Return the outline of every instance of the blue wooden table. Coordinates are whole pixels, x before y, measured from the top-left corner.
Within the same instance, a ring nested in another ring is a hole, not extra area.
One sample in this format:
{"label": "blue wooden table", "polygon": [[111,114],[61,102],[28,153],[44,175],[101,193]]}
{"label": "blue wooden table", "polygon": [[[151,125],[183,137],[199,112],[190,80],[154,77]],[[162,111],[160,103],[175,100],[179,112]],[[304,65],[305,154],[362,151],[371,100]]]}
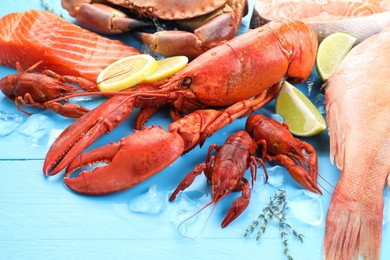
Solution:
{"label": "blue wooden table", "polygon": [[[292,233],[288,234],[289,252],[294,259],[322,259],[322,241],[325,228],[325,217],[331,195],[325,192],[323,196],[317,196],[305,191],[293,181],[286,171],[278,166],[269,165],[270,181],[264,185],[260,176],[253,190],[250,206],[238,219],[225,229],[220,229],[220,223],[237,194],[232,194],[219,203],[208,221],[210,210],[205,210],[187,222],[181,223],[210,200],[210,192],[204,177],[200,177],[192,187],[179,195],[177,201],[170,203],[166,199],[186,174],[206,157],[208,145],[215,143],[221,145],[229,134],[244,128],[246,118],[240,119],[221,130],[207,140],[204,148],[197,148],[180,158],[165,170],[136,187],[113,195],[90,197],[71,192],[62,182],[63,173],[50,177],[44,177],[42,170],[43,162],[47,151],[54,140],[73,120],[59,116],[49,111],[34,110],[34,115],[29,117],[18,111],[12,102],[0,93],[0,259],[157,259],[163,257],[169,259],[285,259],[278,223],[273,220],[260,240],[256,242],[255,233],[244,239],[243,233],[265,206],[273,195],[281,190],[286,190],[288,202],[287,221],[298,231],[304,235],[303,243],[294,237]],[[340,173],[329,161],[329,136],[325,133],[305,140],[314,145],[319,155],[319,173],[333,185],[337,182]],[[0,16],[13,12],[45,8],[40,0],[3,0]],[[134,121],[133,116],[110,135],[102,137],[93,147],[119,140],[123,136],[131,134]],[[309,83],[300,86],[313,101],[322,96],[318,88],[321,84],[314,70]],[[389,207],[386,197],[385,220],[382,245],[390,242],[390,231],[387,223]],[[151,120],[150,124],[166,125],[170,122],[165,110]],[[71,19],[57,1],[46,0],[45,3],[67,19]],[[91,108],[101,103],[104,99],[80,100],[80,102]],[[16,72],[13,68],[0,67],[0,77]],[[390,253],[382,247],[382,259],[390,259]],[[249,16],[244,19],[243,29],[248,28]],[[332,193],[332,187],[320,180],[328,191]],[[272,104],[267,109],[273,110]]]}

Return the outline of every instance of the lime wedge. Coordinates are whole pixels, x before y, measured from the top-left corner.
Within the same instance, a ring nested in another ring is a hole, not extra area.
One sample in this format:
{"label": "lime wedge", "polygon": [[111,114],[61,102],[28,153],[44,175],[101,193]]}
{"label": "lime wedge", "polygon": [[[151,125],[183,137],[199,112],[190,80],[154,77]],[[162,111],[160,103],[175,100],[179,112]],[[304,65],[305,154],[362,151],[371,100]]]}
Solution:
{"label": "lime wedge", "polygon": [[310,100],[300,91],[296,87],[285,81],[276,99],[276,113],[280,114],[288,125],[289,129],[291,133],[297,136],[301,136],[306,137],[313,136],[320,133],[326,129],[326,123],[322,115]]}
{"label": "lime wedge", "polygon": [[347,54],[350,50],[355,42],[357,38],[349,34],[340,32],[336,32],[327,36],[320,44],[318,50],[317,54],[316,61],[317,70],[321,79],[325,82],[332,75],[342,60]]}
{"label": "lime wedge", "polygon": [[153,74],[146,78],[145,82],[149,83],[152,82],[159,81],[174,75],[175,74],[185,68],[188,63],[188,58],[185,56],[175,56],[163,59],[157,61],[159,66],[158,67],[158,68]]}
{"label": "lime wedge", "polygon": [[111,64],[107,67],[99,74],[97,78],[98,88],[102,91],[120,91],[133,86],[141,82],[154,73],[158,68],[158,64],[156,60],[151,56],[146,54],[140,54],[123,58]]}

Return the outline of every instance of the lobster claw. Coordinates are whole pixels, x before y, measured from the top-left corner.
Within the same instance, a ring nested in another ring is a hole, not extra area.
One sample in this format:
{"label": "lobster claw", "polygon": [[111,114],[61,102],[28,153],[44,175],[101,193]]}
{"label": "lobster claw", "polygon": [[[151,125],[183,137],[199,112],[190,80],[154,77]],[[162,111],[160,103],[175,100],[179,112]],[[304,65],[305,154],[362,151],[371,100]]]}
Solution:
{"label": "lobster claw", "polygon": [[[102,195],[121,191],[129,188],[143,181],[164,169],[178,158],[184,152],[184,140],[176,133],[167,132],[161,127],[157,127],[153,127],[138,131],[133,134],[123,138],[117,143],[112,143],[83,154],[75,159],[67,168],[64,180],[65,184],[72,190],[79,193],[91,195]],[[83,167],[100,162],[107,163],[107,165],[97,167],[92,170],[84,170]],[[71,177],[72,173],[81,168],[81,173],[76,177]]]}
{"label": "lobster claw", "polygon": [[101,136],[106,133],[109,133],[131,114],[135,102],[133,98],[128,96],[114,96],[98,107],[85,114],[64,130],[52,145],[48,152],[44,164],[43,169],[44,175],[52,175],[56,174],[67,167],[69,164],[89,146]]}

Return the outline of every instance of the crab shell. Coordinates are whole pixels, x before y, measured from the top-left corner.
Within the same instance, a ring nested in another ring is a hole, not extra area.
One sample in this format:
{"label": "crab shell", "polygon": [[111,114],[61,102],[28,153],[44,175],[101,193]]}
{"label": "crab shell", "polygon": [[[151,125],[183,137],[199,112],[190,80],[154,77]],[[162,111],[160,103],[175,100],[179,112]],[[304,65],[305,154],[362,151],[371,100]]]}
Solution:
{"label": "crab shell", "polygon": [[151,0],[147,1],[143,0],[108,0],[110,3],[124,7],[132,10],[136,12],[142,16],[150,16],[155,17],[166,20],[181,20],[188,19],[196,17],[207,14],[225,5],[229,0],[198,0],[194,1],[188,0]]}

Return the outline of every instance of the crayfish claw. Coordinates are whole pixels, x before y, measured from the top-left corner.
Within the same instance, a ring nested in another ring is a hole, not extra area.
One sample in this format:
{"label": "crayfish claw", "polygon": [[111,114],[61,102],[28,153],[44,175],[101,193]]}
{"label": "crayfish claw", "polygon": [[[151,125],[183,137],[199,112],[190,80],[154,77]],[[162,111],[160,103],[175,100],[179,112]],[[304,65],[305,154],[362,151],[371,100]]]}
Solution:
{"label": "crayfish claw", "polygon": [[239,216],[240,216],[242,212],[246,209],[249,204],[250,200],[250,193],[249,182],[245,179],[244,178],[244,183],[241,187],[242,192],[242,196],[233,201],[233,203],[231,207],[225,216],[221,224],[221,227],[224,228],[227,226]]}

